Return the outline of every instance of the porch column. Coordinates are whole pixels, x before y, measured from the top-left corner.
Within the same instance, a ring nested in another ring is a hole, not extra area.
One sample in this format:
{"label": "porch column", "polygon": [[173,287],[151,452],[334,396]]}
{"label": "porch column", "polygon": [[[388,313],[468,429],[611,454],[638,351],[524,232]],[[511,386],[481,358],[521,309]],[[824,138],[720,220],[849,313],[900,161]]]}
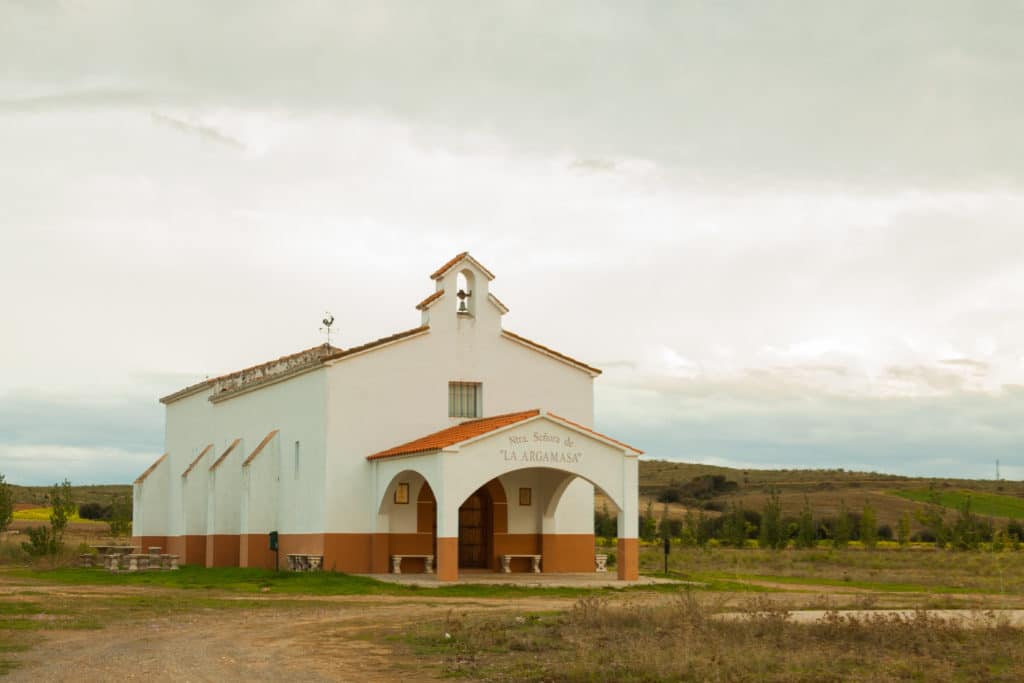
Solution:
{"label": "porch column", "polygon": [[458,581],[458,508],[459,502],[449,499],[443,490],[439,493],[435,491],[437,519],[436,554],[435,572],[438,580],[443,581]]}
{"label": "porch column", "polygon": [[617,576],[619,580],[633,581],[639,579],[638,502],[638,459],[634,456],[623,458],[623,485],[622,508],[619,513],[618,522],[618,547]]}

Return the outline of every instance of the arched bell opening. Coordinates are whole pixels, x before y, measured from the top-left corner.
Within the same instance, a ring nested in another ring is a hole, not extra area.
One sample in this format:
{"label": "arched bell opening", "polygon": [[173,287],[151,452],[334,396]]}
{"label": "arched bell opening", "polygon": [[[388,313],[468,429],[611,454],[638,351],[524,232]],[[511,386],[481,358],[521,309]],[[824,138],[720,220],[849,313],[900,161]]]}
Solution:
{"label": "arched bell opening", "polygon": [[471,316],[475,315],[474,278],[473,271],[466,269],[457,274],[456,283],[456,309],[458,314]]}

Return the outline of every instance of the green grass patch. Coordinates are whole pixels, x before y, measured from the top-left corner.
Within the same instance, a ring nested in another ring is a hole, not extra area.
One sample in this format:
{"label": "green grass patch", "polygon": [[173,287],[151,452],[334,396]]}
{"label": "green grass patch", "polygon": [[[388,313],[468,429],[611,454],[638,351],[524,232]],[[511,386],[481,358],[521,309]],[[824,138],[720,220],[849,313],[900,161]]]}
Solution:
{"label": "green grass patch", "polygon": [[[937,501],[941,506],[953,509],[960,509],[969,496],[971,503],[971,511],[976,514],[1017,519],[1024,519],[1024,498],[962,489],[960,490],[940,490],[934,492]],[[905,489],[891,492],[895,495],[913,501],[926,503],[930,501],[933,492],[927,489]]]}
{"label": "green grass patch", "polygon": [[759,581],[791,585],[803,585],[856,588],[887,592],[960,594],[975,593],[1000,594],[1000,591],[961,587],[940,586],[909,583],[863,581],[802,576],[787,576],[722,572],[700,572],[691,575],[694,581],[710,581],[733,580],[728,582],[743,585],[743,581]]}
{"label": "green grass patch", "polygon": [[207,568],[186,565],[175,571],[127,573],[112,573],[100,568],[63,568],[48,570],[13,568],[2,570],[3,575],[66,584],[91,585],[134,585],[181,589],[218,590],[249,594],[342,595],[374,595],[477,598],[499,598],[533,596],[576,598],[594,594],[639,591],[677,592],[686,588],[685,584],[665,584],[653,586],[629,586],[609,588],[539,587],[504,584],[440,584],[436,587],[395,584],[367,577],[331,572],[296,573],[247,568]]}

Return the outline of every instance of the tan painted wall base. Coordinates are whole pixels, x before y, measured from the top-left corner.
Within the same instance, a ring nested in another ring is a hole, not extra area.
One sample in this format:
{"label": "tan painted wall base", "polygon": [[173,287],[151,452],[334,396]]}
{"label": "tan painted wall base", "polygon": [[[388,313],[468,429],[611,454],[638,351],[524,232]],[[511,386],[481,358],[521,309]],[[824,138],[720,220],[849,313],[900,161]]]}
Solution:
{"label": "tan painted wall base", "polygon": [[206,535],[206,567],[239,567],[239,560],[240,536],[232,534]]}
{"label": "tan painted wall base", "polygon": [[[239,566],[246,567],[269,569],[275,569],[276,558],[275,553],[269,549],[269,534],[243,534],[240,539],[239,552]],[[287,567],[286,556],[280,560],[283,568]]]}
{"label": "tan painted wall base", "polygon": [[563,573],[594,572],[596,568],[594,556],[595,552],[594,534],[545,534],[542,538],[542,570],[546,573]]}
{"label": "tan painted wall base", "polygon": [[132,536],[132,545],[137,548],[143,553],[148,553],[150,547],[160,546],[161,552],[166,553],[167,543],[167,536]]}
{"label": "tan painted wall base", "polygon": [[617,570],[619,579],[632,581],[639,579],[639,543],[638,539],[619,538],[618,541],[618,547]]}
{"label": "tan painted wall base", "polygon": [[202,566],[206,565],[206,535],[188,535],[184,537],[184,554],[180,561],[183,564],[188,564]]}
{"label": "tan painted wall base", "polygon": [[437,540],[437,559],[436,574],[438,579],[442,581],[456,581],[458,578],[458,537],[439,537]]}

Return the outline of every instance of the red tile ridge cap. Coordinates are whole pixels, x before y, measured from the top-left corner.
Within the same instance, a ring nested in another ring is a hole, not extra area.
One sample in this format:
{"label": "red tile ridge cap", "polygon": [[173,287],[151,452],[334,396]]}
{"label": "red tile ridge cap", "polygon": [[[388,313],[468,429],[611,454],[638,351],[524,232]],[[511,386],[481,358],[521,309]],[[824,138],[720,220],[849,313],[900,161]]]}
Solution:
{"label": "red tile ridge cap", "polygon": [[466,258],[481,271],[490,281],[496,278],[493,273],[470,255],[467,250],[458,254],[447,262],[437,270],[430,275],[431,279],[437,280],[441,278],[452,268]]}
{"label": "red tile ridge cap", "polygon": [[214,447],[212,443],[206,446],[193,460],[182,474],[181,477],[186,478],[196,466],[203,457]]}
{"label": "red tile ridge cap", "polygon": [[142,473],[134,482],[134,484],[142,484],[149,475],[158,468],[159,465],[167,459],[169,452],[165,452]]}
{"label": "red tile ridge cap", "polygon": [[421,311],[427,308],[445,294],[445,290],[442,289],[435,292],[416,305],[416,309]]}
{"label": "red tile ridge cap", "polygon": [[393,334],[387,337],[381,338],[356,347],[351,347],[321,358],[325,362],[340,359],[380,346],[425,332],[429,330],[429,325],[421,325],[421,326]]}
{"label": "red tile ridge cap", "polygon": [[280,430],[276,429],[269,432],[242,464],[243,467],[247,467],[260,453],[264,448],[274,437],[278,435],[279,431]]}
{"label": "red tile ridge cap", "polygon": [[547,411],[546,415],[550,417],[576,428],[590,433],[602,439],[613,443],[633,451],[639,455],[645,452],[623,442],[617,440],[590,428],[561,416]]}
{"label": "red tile ridge cap", "polygon": [[591,366],[581,361],[517,334],[502,328],[501,332],[515,340],[537,349],[594,374],[599,375],[603,372],[601,369]]}
{"label": "red tile ridge cap", "polygon": [[226,458],[238,445],[241,441],[241,438],[236,438],[210,467],[209,471],[214,471]]}
{"label": "red tile ridge cap", "polygon": [[469,420],[383,451],[367,456],[367,460],[437,451],[528,419],[541,415],[538,409],[517,412]]}

